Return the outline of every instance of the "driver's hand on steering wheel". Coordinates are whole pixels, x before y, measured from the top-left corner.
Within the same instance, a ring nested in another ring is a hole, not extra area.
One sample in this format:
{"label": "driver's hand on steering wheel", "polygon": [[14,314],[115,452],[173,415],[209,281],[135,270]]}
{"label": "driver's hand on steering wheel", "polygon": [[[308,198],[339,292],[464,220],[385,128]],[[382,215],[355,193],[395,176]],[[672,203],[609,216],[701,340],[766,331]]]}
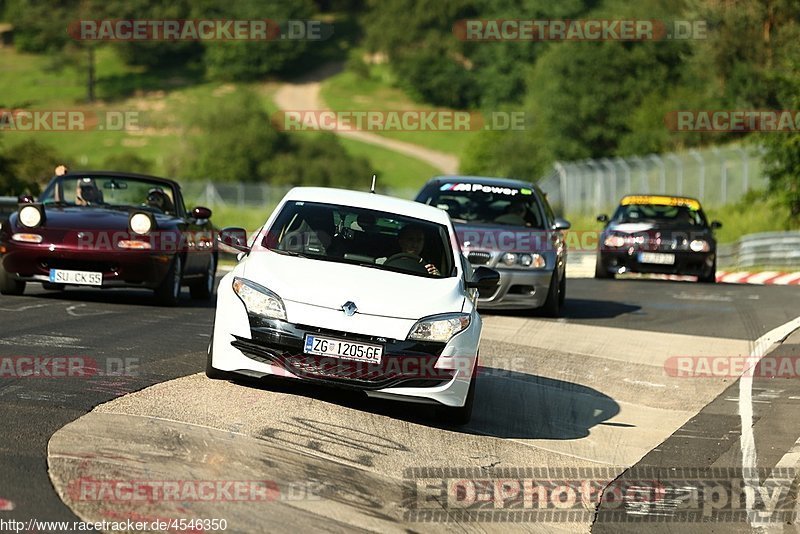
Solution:
{"label": "driver's hand on steering wheel", "polygon": [[434,265],[429,263],[429,264],[424,265],[429,274],[436,276],[439,276],[440,274],[439,270]]}

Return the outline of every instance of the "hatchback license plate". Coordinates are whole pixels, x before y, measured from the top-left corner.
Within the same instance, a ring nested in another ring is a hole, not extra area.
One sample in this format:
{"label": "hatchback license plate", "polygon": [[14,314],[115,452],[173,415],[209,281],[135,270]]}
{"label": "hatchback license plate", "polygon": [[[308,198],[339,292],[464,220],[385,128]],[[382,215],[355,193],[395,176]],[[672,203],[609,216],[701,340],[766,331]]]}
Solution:
{"label": "hatchback license plate", "polygon": [[49,276],[50,282],[60,284],[90,285],[91,286],[102,286],[103,276],[102,278],[102,273],[96,272],[79,271],[67,270],[51,269]]}
{"label": "hatchback license plate", "polygon": [[376,364],[381,362],[383,347],[380,345],[373,345],[306,334],[304,344],[304,352],[308,354],[333,357],[343,359],[353,360]]}
{"label": "hatchback license plate", "polygon": [[673,254],[654,253],[646,252],[639,253],[638,261],[641,263],[660,264],[673,265],[675,262],[675,255]]}

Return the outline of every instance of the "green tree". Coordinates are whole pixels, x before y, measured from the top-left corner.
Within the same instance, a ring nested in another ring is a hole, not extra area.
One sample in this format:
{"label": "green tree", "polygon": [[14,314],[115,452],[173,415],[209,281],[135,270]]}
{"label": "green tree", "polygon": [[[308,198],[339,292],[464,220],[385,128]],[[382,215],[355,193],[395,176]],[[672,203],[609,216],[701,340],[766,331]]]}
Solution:
{"label": "green tree", "polygon": [[[317,43],[310,41],[275,38],[267,41],[218,41],[205,43],[204,61],[208,76],[213,79],[224,80],[255,80],[290,69],[294,62],[301,59],[310,46],[329,46],[325,43]],[[224,10],[220,7],[216,12],[235,19],[269,19],[277,23],[281,23],[287,20],[306,20],[311,18],[313,13],[313,3],[309,0],[273,0],[268,4],[255,0],[241,0],[234,3],[226,2]],[[210,1],[204,7],[206,14],[215,12]]]}
{"label": "green tree", "polygon": [[71,161],[65,158],[52,146],[33,139],[22,141],[6,148],[0,155],[0,194],[11,195],[19,195],[25,193],[38,194],[51,178],[56,165],[63,164],[71,165]]}
{"label": "green tree", "polygon": [[151,160],[144,158],[133,152],[125,152],[118,154],[113,154],[105,158],[103,166],[109,170],[113,170],[145,174],[150,174],[153,172],[154,164]]}

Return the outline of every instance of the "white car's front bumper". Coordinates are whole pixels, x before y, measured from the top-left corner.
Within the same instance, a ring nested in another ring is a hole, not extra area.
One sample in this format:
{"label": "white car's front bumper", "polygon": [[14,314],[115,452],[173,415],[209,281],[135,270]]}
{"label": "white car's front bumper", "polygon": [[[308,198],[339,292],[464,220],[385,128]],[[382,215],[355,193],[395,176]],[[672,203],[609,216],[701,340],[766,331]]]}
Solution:
{"label": "white car's front bumper", "polygon": [[[459,407],[465,404],[476,360],[482,321],[476,312],[472,313],[470,326],[445,344],[426,344],[404,341],[415,321],[382,317],[347,317],[340,311],[302,304],[286,302],[288,322],[275,321],[252,328],[245,307],[232,290],[233,272],[221,279],[218,291],[217,308],[211,351],[213,369],[255,377],[271,375],[361,390],[374,397]],[[360,380],[329,374],[321,375],[315,367],[306,364],[314,358],[302,353],[302,335],[306,332],[314,332],[332,337],[342,336],[385,345],[384,362],[389,358],[419,358],[419,364],[408,366],[414,371],[392,380]]]}

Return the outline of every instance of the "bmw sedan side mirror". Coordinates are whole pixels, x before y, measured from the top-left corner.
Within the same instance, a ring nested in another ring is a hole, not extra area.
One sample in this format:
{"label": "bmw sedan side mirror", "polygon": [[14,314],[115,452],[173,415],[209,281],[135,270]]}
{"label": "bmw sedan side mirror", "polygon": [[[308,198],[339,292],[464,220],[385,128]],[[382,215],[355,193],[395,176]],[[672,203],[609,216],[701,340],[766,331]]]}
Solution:
{"label": "bmw sedan side mirror", "polygon": [[231,248],[240,252],[249,252],[250,248],[247,244],[247,240],[246,229],[235,227],[227,227],[219,231],[217,240],[220,244]]}
{"label": "bmw sedan side mirror", "polygon": [[478,289],[479,294],[485,294],[489,295],[494,292],[500,280],[500,275],[496,270],[481,266],[476,268],[470,281],[466,284],[468,288],[474,288]]}
{"label": "bmw sedan side mirror", "polygon": [[556,218],[554,222],[553,230],[567,230],[571,228],[571,223],[568,221],[564,219],[560,218]]}
{"label": "bmw sedan side mirror", "polygon": [[191,213],[192,217],[199,220],[205,220],[211,218],[212,212],[209,208],[203,207],[195,207]]}
{"label": "bmw sedan side mirror", "polygon": [[609,219],[607,214],[601,214],[597,216],[596,220],[603,223],[608,222]]}
{"label": "bmw sedan side mirror", "polygon": [[713,229],[718,229],[722,227],[723,226],[721,222],[715,220],[710,223],[710,228]]}

